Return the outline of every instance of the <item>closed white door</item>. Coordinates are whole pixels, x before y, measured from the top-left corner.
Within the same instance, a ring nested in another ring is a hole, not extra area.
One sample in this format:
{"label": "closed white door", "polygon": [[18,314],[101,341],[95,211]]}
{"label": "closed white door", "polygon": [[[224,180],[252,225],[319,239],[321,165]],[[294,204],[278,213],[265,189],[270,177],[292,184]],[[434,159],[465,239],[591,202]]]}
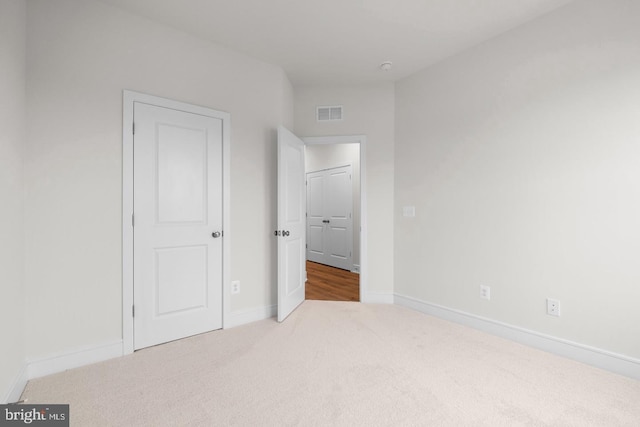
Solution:
{"label": "closed white door", "polygon": [[353,197],[351,165],[337,168],[307,173],[307,256],[308,260],[347,270],[352,270],[353,224],[352,211]]}
{"label": "closed white door", "polygon": [[278,321],[282,322],[293,310],[305,300],[305,196],[304,143],[286,128],[279,126],[278,131],[278,186],[277,229],[275,233],[277,239],[278,257]]}
{"label": "closed white door", "polygon": [[135,102],[134,109],[134,348],[138,349],[221,328],[222,324],[222,119]]}

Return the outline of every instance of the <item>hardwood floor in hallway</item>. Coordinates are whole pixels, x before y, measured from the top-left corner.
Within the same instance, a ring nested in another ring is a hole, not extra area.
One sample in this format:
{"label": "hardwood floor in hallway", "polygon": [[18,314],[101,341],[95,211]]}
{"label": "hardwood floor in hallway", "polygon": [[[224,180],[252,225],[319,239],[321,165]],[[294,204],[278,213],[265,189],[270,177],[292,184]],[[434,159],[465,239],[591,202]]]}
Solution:
{"label": "hardwood floor in hallway", "polygon": [[359,301],[359,274],[310,261],[306,261],[307,272],[306,293],[306,299],[313,300],[346,301]]}

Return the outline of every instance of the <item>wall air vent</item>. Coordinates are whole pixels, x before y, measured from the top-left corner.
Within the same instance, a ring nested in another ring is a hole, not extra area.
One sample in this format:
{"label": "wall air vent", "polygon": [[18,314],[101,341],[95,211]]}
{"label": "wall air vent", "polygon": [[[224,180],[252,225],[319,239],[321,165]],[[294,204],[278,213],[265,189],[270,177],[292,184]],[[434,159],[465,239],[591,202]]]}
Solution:
{"label": "wall air vent", "polygon": [[317,106],[317,121],[321,122],[322,121],[339,121],[343,119],[343,106]]}

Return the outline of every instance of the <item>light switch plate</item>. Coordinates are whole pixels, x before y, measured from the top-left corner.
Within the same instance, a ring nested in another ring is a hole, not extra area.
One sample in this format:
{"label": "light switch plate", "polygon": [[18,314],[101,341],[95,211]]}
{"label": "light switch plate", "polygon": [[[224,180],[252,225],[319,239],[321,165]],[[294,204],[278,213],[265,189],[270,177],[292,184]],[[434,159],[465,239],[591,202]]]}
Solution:
{"label": "light switch plate", "polygon": [[415,217],[416,213],[415,208],[415,206],[404,206],[403,209],[403,216],[406,217]]}

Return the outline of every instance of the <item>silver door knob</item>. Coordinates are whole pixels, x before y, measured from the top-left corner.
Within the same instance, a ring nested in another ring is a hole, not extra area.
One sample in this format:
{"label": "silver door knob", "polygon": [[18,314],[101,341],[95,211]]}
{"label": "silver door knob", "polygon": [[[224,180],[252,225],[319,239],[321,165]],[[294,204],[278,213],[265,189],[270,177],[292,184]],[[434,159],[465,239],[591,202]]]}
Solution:
{"label": "silver door knob", "polygon": [[212,237],[214,238],[218,238],[222,236],[221,232],[217,231],[216,231],[212,233]]}

